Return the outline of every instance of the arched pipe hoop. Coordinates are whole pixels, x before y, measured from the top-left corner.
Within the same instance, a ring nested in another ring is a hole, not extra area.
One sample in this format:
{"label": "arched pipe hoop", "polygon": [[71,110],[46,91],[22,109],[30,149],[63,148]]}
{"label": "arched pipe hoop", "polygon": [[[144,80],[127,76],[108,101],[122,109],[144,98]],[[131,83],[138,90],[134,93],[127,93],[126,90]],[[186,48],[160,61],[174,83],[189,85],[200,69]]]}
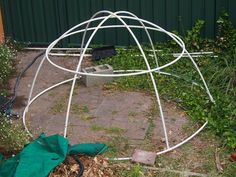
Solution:
{"label": "arched pipe hoop", "polygon": [[[70,92],[67,110],[65,124],[64,136],[66,136],[70,110],[72,95],[74,88],[76,80],[82,75],[101,77],[115,77],[134,76],[144,74],[149,74],[151,78],[156,96],[162,120],[166,143],[167,147],[165,148],[167,149],[157,153],[157,155],[167,152],[176,148],[180,146],[188,141],[195,136],[207,125],[207,120],[201,128],[188,138],[180,143],[172,147],[169,146],[169,144],[166,127],[165,126],[165,121],[160,100],[159,95],[157,88],[156,82],[153,76],[153,73],[163,74],[180,78],[180,77],[169,73],[163,72],[161,70],[177,62],[184,54],[188,54],[187,55],[200,75],[202,81],[205,89],[211,101],[214,102],[214,100],[202,75],[197,65],[187,50],[186,50],[184,42],[176,35],[172,33],[165,30],[159,26],[155,24],[145,20],[139,18],[133,14],[129,12],[123,11],[119,11],[114,13],[109,11],[101,11],[97,13],[90,19],[75,26],[70,29],[49,45],[45,53],[45,56],[41,62],[34,77],[29,96],[28,103],[24,111],[23,116],[23,122],[27,132],[32,136],[27,127],[26,124],[25,118],[28,111],[29,107],[35,100],[46,92],[56,87],[68,82],[72,81],[71,92]],[[85,53],[91,41],[99,29],[105,29],[108,28],[126,28],[136,43],[140,51],[145,63],[147,67],[147,70],[131,70],[125,71],[123,70],[115,71],[114,74],[104,74],[84,73],[80,71],[81,64],[84,58]],[[82,40],[82,47],[78,64],[76,70],[71,70],[58,65],[51,60],[49,56],[50,52],[59,41],[65,38],[75,34],[84,32]],[[152,30],[164,33],[174,40],[178,44],[182,50],[179,56],[170,62],[165,64],[159,67],[154,46],[151,38],[149,34],[148,30]],[[45,60],[49,61],[53,66],[67,72],[74,73],[74,77],[70,79],[60,82],[44,90],[31,99],[36,80],[38,75]],[[151,45],[155,60],[156,60],[156,68],[151,68],[144,52],[137,38],[134,34],[132,30],[133,28],[144,29]],[[104,26],[102,25],[111,18],[115,18],[120,21],[123,25],[110,25]],[[138,21],[142,26],[134,25],[127,25],[124,19]],[[85,37],[87,31],[93,31],[89,38],[84,47]],[[99,25],[95,27],[89,27],[91,22],[100,21]],[[85,25],[86,25],[86,29],[77,29]],[[102,14],[108,14],[101,17],[96,17]],[[198,85],[195,81],[193,84]]]}

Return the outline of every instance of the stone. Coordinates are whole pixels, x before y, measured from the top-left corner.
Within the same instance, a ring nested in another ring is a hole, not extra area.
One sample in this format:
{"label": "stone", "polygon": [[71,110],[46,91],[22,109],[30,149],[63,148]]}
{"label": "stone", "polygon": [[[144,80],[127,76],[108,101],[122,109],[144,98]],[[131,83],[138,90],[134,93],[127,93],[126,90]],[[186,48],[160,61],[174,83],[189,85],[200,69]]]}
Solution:
{"label": "stone", "polygon": [[[89,87],[97,85],[101,85],[105,83],[111,82],[114,79],[111,77],[106,77],[96,76],[82,75],[82,82],[86,85],[84,86]],[[113,74],[113,69],[110,65],[106,64],[102,65],[95,66],[89,67],[87,67],[83,69],[82,68],[82,72],[86,73],[101,74]]]}
{"label": "stone", "polygon": [[145,151],[137,149],[135,149],[135,151],[133,155],[132,156],[132,161],[135,162],[136,162],[148,165],[154,165],[156,157],[156,153],[155,152]]}

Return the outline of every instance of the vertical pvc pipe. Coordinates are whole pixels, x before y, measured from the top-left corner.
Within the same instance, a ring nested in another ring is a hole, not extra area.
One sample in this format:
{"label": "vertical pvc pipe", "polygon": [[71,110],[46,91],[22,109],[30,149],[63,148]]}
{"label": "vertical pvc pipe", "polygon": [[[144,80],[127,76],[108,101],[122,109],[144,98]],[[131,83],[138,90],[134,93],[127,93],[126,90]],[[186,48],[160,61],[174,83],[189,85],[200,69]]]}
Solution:
{"label": "vertical pvc pipe", "polygon": [[[77,66],[76,72],[78,72],[80,68],[83,58],[84,55],[92,39],[96,33],[102,25],[106,21],[113,16],[120,20],[121,23],[123,23],[134,39],[140,51],[143,56],[144,60],[149,71],[151,70],[151,69],[148,62],[144,52],[139,42],[134,34],[127,24],[118,16],[114,13],[108,11],[108,12],[110,15],[105,18],[100,23],[93,32],[88,40],[86,45],[85,45],[84,49],[81,54],[79,61],[79,63]],[[167,149],[169,149],[169,144],[167,132],[166,128],[165,121],[162,108],[160,99],[156,84],[154,78],[153,74],[151,72],[149,73],[152,81],[155,92],[158,105],[160,110],[160,114],[162,122]],[[65,123],[64,136],[65,138],[67,134],[68,120],[69,122],[69,116],[71,104],[73,92],[76,80],[77,74],[76,75],[75,73],[73,82],[72,84],[70,93],[69,98],[66,117]],[[97,14],[105,12],[103,11],[99,12]],[[138,21],[140,20],[138,19],[137,19]],[[97,15],[96,13],[95,15]]]}

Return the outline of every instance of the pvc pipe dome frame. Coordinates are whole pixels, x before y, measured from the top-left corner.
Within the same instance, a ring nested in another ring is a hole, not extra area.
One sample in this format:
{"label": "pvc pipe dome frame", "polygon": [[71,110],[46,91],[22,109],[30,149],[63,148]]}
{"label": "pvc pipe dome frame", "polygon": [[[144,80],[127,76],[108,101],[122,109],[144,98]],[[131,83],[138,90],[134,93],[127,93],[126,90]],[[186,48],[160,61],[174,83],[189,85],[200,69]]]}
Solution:
{"label": "pvc pipe dome frame", "polygon": [[[180,76],[174,75],[166,72],[162,72],[161,70],[176,63],[183,55],[187,55],[191,61],[198,73],[203,83],[203,87],[197,83],[192,81],[192,83],[199,86],[205,90],[208,95],[210,100],[214,103],[214,100],[202,75],[197,65],[187,50],[186,50],[184,42],[176,35],[172,33],[167,31],[159,26],[153,23],[137,17],[137,16],[129,12],[125,11],[121,11],[113,12],[105,10],[96,13],[88,20],[81,23],[71,28],[50,44],[46,50],[44,58],[41,61],[35,74],[31,87],[28,100],[28,103],[25,108],[23,114],[23,123],[25,128],[29,135],[33,137],[28,128],[26,124],[26,114],[28,113],[30,105],[39,97],[48,91],[53,89],[65,83],[72,82],[68,102],[65,120],[64,137],[66,137],[70,112],[72,98],[75,85],[77,79],[79,79],[81,75],[101,77],[116,77],[135,76],[145,74],[149,74],[150,76],[155,93],[156,98],[156,102],[159,108],[166,145],[166,149],[156,153],[159,155],[170,151],[182,145],[187,142],[195,136],[207,125],[207,121],[194,133],[183,141],[174,146],[170,147],[168,137],[162,106],[156,82],[159,82],[154,79],[153,73],[157,73],[175,77],[180,79]],[[81,72],[81,64],[84,58],[87,49],[91,42],[93,38],[96,34],[99,29],[106,29],[108,28],[126,28],[134,40],[137,45],[146,65],[147,69],[143,70],[138,69],[136,70],[118,70],[111,74],[107,74],[87,73]],[[54,49],[55,45],[61,40],[68,37],[79,33],[83,33],[80,52],[80,56],[76,70],[71,70],[56,64],[50,58],[50,51]],[[178,44],[182,50],[179,56],[170,62],[165,64],[166,65],[159,66],[158,63],[156,51],[149,33],[149,30],[156,31],[164,33],[174,40]],[[42,91],[32,98],[32,95],[37,78],[45,60],[49,61],[53,66],[64,71],[69,72],[74,74],[73,78],[59,82],[49,87]],[[133,29],[144,29],[150,43],[156,64],[156,68],[151,68],[144,52],[141,45],[132,30]],[[121,25],[102,25],[108,20],[112,18],[118,19]],[[136,21],[140,23],[140,25],[129,25],[123,20],[129,20]],[[87,31],[91,31],[92,32],[85,44],[85,39]],[[95,27],[90,27],[90,23],[99,21],[99,24]],[[127,160],[132,158],[127,157],[125,158],[116,158],[113,160]],[[83,25],[86,25],[86,28],[82,28]],[[104,16],[100,16],[104,14]]]}

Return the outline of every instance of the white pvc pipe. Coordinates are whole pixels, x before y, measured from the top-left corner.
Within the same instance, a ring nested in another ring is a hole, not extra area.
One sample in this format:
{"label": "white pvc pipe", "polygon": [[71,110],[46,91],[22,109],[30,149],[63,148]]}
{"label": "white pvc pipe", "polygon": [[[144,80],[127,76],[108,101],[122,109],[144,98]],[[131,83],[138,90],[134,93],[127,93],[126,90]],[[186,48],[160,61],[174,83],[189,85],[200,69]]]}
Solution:
{"label": "white pvc pipe", "polygon": [[[55,84],[53,86],[49,87],[41,92],[39,93],[28,102],[27,106],[24,110],[23,114],[23,118],[24,126],[26,130],[31,137],[33,137],[33,136],[27,127],[26,123],[25,122],[26,115],[28,111],[29,106],[38,98],[44,94],[45,93],[59,86],[68,82],[73,81],[74,78],[72,78]],[[159,155],[170,151],[182,145],[190,140],[194,137],[206,126],[208,122],[206,121],[203,126],[199,128],[196,132],[189,137],[187,138],[183,141],[172,147],[156,153]],[[129,157],[124,157],[122,158],[113,158],[108,160],[129,160],[133,158]],[[160,72],[160,74],[166,74],[164,75],[174,76],[173,74],[164,72]],[[118,72],[122,72],[122,70],[116,70],[115,73]],[[135,72],[135,70],[130,70],[133,72]],[[196,83],[196,85],[200,85],[198,84]],[[179,78],[178,75],[177,78]],[[203,89],[202,86],[201,88]]]}
{"label": "white pvc pipe", "polygon": [[215,101],[212,96],[207,85],[203,76],[199,68],[194,60],[185,48],[185,51],[189,57],[197,71],[204,85],[206,91],[211,101],[211,102],[215,103]]}
{"label": "white pvc pipe", "polygon": [[[54,47],[53,50],[68,50],[68,51],[70,50],[75,51],[73,50],[78,51],[82,49],[80,48],[58,48]],[[24,50],[45,50],[48,48],[40,47],[28,47],[24,48]],[[92,50],[92,48],[88,48],[87,50]]]}
{"label": "white pvc pipe", "polygon": [[[28,98],[28,103],[26,107],[27,112],[28,110],[28,105],[31,99],[33,92],[34,87],[39,73],[43,64],[46,59],[46,57],[44,56],[39,65],[37,69],[31,85],[30,92]],[[23,115],[23,123],[25,124],[24,120],[25,118]]]}
{"label": "white pvc pipe", "polygon": [[74,79],[72,78],[70,79],[68,79],[53,85],[50,87],[49,87],[41,92],[39,93],[34,97],[30,100],[29,100],[27,105],[23,112],[23,124],[25,129],[30,136],[33,137],[32,133],[29,130],[26,124],[26,115],[28,111],[29,106],[38,98],[44,94],[45,93],[52,89],[53,89],[61,85],[71,81]]}
{"label": "white pvc pipe", "polygon": [[[109,11],[101,11],[96,13],[92,18],[73,27],[67,31],[49,45],[45,53],[45,57],[42,59],[34,77],[30,92],[28,102],[23,114],[23,123],[27,132],[32,136],[27,127],[25,118],[29,107],[38,97],[42,95],[46,92],[62,84],[72,81],[72,84],[68,102],[68,105],[66,114],[65,123],[64,135],[66,137],[69,118],[70,108],[72,99],[72,95],[76,81],[80,75],[94,76],[101,77],[113,77],[132,76],[144,74],[149,74],[151,78],[160,112],[161,119],[167,147],[165,151],[157,152],[157,155],[170,151],[180,146],[188,141],[199,133],[207,124],[207,122],[199,129],[195,133],[185,140],[178,144],[172,147],[169,146],[167,131],[165,124],[165,119],[164,117],[160,99],[153,73],[154,72],[161,74],[170,75],[180,78],[180,77],[172,74],[160,71],[160,70],[165,68],[175,63],[182,57],[186,54],[188,56],[196,69],[204,85],[204,87],[211,101],[214,102],[214,100],[202,75],[197,65],[191,56],[186,49],[183,41],[179,37],[174,34],[167,31],[155,24],[145,20],[139,18],[133,14],[129,12],[123,11],[119,11],[114,13]],[[126,28],[133,38],[136,43],[145,62],[147,70],[129,70],[125,71],[123,70],[115,71],[115,74],[104,74],[84,73],[80,71],[81,64],[84,58],[86,52],[91,41],[99,29],[104,29],[106,28]],[[155,57],[155,51],[153,43],[148,31],[149,30],[153,30],[165,33],[175,41],[182,49],[182,51],[179,56],[170,62],[162,66],[158,66],[156,56],[155,58],[157,66],[156,68],[151,69],[145,54],[138,40],[130,28],[139,28],[145,30],[150,42]],[[84,49],[80,49],[80,56],[78,64],[76,70],[70,70],[58,65],[51,61],[50,57],[51,50],[54,50],[54,46],[61,40],[75,34],[84,32],[81,47]],[[43,64],[46,59],[54,66],[60,69],[74,74],[73,78],[58,83],[46,89],[39,93],[32,99],[31,99],[36,80],[41,68]],[[119,20],[123,25],[115,25],[101,26],[110,18],[115,18]],[[142,26],[132,25],[127,25],[123,19],[138,21]],[[87,31],[93,31],[89,38],[85,46],[83,48],[86,32]],[[89,28],[89,24],[96,21],[100,21],[99,25],[95,27]],[[87,23],[86,29],[77,29]],[[109,14],[101,17],[96,17],[97,15],[106,13],[104,14]],[[193,82],[195,85],[199,85],[197,83]],[[131,15],[132,16],[127,16],[126,14]],[[145,24],[149,25],[151,26],[145,26]],[[124,159],[131,159],[128,157]],[[120,14],[124,14],[126,15],[118,15]]]}
{"label": "white pvc pipe", "polygon": [[[189,81],[184,78],[178,75],[169,73],[168,72],[156,71],[155,73],[166,75],[171,76],[173,76],[179,79],[184,79],[182,80]],[[115,70],[112,72],[117,73],[122,73],[133,72],[137,72],[142,71],[144,70]],[[205,88],[201,86],[201,85],[194,81],[191,81],[192,84],[198,86],[202,89],[203,89]]]}
{"label": "white pvc pipe", "polygon": [[[80,26],[85,24],[91,21],[94,21],[106,18],[104,17],[98,17],[84,22],[78,25],[77,25],[69,30],[56,40],[50,44],[47,50],[46,49],[46,54],[45,54],[49,62],[54,66],[65,71],[71,72],[72,73],[76,73],[82,75],[83,75],[83,73],[78,71],[78,72],[60,66],[51,61],[49,57],[48,56],[49,51],[55,46],[57,42],[64,38],[77,33],[84,31],[85,30],[72,32],[70,34],[69,32]],[[185,46],[183,42],[179,37],[174,34],[169,32],[154,24],[150,22],[146,21],[142,19],[138,19],[144,22],[149,23],[156,27],[158,29],[152,28],[153,29],[159,31],[161,31],[165,33],[178,43],[182,48],[183,49],[181,53],[182,55],[181,55],[172,61],[162,66],[152,69],[150,72],[154,72],[155,71],[162,69],[171,65],[178,61],[182,56],[184,54],[185,48]],[[147,74],[150,71],[144,71],[142,72],[133,74],[135,73],[133,73],[120,75],[116,75],[116,77],[127,76],[131,76],[143,74]],[[114,77],[111,75],[102,74],[98,74],[86,73],[89,74],[91,76],[99,76],[110,77]],[[120,16],[123,18],[132,19],[134,20],[135,18],[127,16]],[[152,29],[148,27],[147,27],[147,29]],[[67,34],[68,32],[69,34]]]}
{"label": "white pvc pipe", "polygon": [[[167,132],[165,124],[165,121],[161,104],[158,91],[156,85],[154,78],[152,73],[151,72],[149,73],[152,81],[156,96],[158,105],[159,106],[160,114],[163,126],[164,134],[166,142],[167,148],[169,148],[169,144]],[[105,12],[116,17],[121,22],[125,25],[127,29],[130,33],[133,38],[138,46],[138,47],[140,51],[143,56],[145,62],[148,69],[149,70],[151,69],[148,62],[144,52],[141,46],[136,37],[132,31],[129,27],[120,17],[116,15],[116,13],[109,12]],[[106,20],[105,18],[100,24],[99,24],[90,37],[81,56],[81,63],[83,59],[82,57],[85,52],[86,48],[89,44],[93,37],[96,33],[96,32],[103,23],[108,19],[109,19],[109,15]],[[151,47],[154,49],[154,46]],[[70,92],[73,93],[73,90]],[[81,66],[77,67],[80,68],[80,67]],[[72,98],[72,93],[71,96]],[[103,11],[102,13],[104,13]],[[82,46],[83,48],[83,45]]]}
{"label": "white pvc pipe", "polygon": [[[151,77],[151,79],[153,83],[154,88],[157,98],[158,105],[159,107],[162,120],[165,137],[167,145],[167,147],[169,147],[168,140],[167,132],[165,127],[165,123],[162,109],[159,97],[154,79],[150,70],[151,70],[149,66],[147,73],[149,73]],[[73,94],[70,94],[67,111],[66,120],[65,125],[64,136],[66,136],[68,122],[70,109],[70,105],[72,97],[72,95]],[[141,51],[147,65],[149,65],[147,61],[146,57],[138,41],[134,35],[132,35]],[[101,25],[96,27],[88,42],[89,43],[96,32]],[[169,35],[178,43],[180,44],[180,42],[179,41],[175,39],[175,35],[168,32],[165,32]],[[48,49],[46,52],[46,56],[50,63],[54,65],[55,65],[49,58],[47,55]],[[83,75],[84,73],[78,72],[80,67],[80,66],[76,69],[77,73]],[[104,18],[102,22],[100,24],[105,22],[109,17],[109,16],[105,18]],[[71,93],[73,89],[75,84],[75,79],[72,84],[72,88]],[[136,75],[138,74],[137,73],[130,73],[128,74],[125,75]],[[115,16],[121,21],[124,25],[124,21],[120,19],[122,18]],[[126,27],[129,31],[132,34],[132,32],[126,24]],[[105,74],[106,77],[113,77],[113,75],[109,75]],[[90,73],[86,73],[88,75],[95,75],[91,73]],[[102,76],[102,74],[95,74],[97,76]],[[119,74],[115,76],[117,77],[121,76]],[[184,47],[184,43],[182,42],[183,43],[181,47]],[[81,56],[85,53],[84,50]],[[172,64],[170,63],[172,62],[168,63],[169,65]],[[182,56],[178,56],[180,57],[176,59],[178,59]],[[62,68],[61,66],[62,70],[66,68]],[[125,74],[122,74],[123,77]],[[142,73],[138,73],[139,74],[143,74]],[[60,41],[58,40],[59,41],[54,41],[56,42]],[[182,40],[180,39],[179,39],[180,41]],[[87,47],[86,45],[85,49]],[[82,60],[79,61],[82,62]],[[58,66],[59,68],[60,68],[60,66]],[[53,44],[54,45],[57,43]],[[52,45],[51,48],[53,47]],[[164,68],[163,65],[162,67]],[[177,36],[176,38],[178,38]],[[49,47],[50,49],[50,46]],[[184,51],[184,48],[183,49]]]}
{"label": "white pvc pipe", "polygon": [[[168,148],[162,151],[156,153],[156,155],[160,155],[171,151],[181,146],[189,141],[202,131],[204,129],[208,123],[208,121],[206,121],[196,132],[184,140],[180,143],[170,148]],[[107,158],[110,160],[121,161],[130,160],[133,158],[131,157],[123,157],[121,158]]]}
{"label": "white pvc pipe", "polygon": [[[93,32],[88,40],[86,45],[85,45],[84,49],[81,54],[80,58],[79,63],[76,70],[78,72],[80,69],[81,64],[83,60],[83,55],[85,54],[86,50],[90,43],[93,38],[98,30],[100,26],[112,16],[114,16],[122,23],[123,23],[133,38],[138,46],[139,49],[142,54],[147,67],[149,71],[150,71],[151,68],[150,67],[144,52],[139,42],[134,34],[127,24],[118,16],[114,13],[107,11],[101,11],[94,15],[95,16],[91,18],[93,18],[97,15],[104,12],[110,14],[110,15],[103,19],[97,27]],[[165,121],[161,104],[158,91],[156,85],[152,72],[150,72],[149,72],[153,85],[155,92],[157,100],[158,106],[159,106],[160,114],[162,122],[167,148],[169,148],[169,144],[167,132],[165,124]],[[77,74],[75,74],[71,89],[71,92],[70,92],[68,104],[66,116],[64,133],[64,137],[66,137],[70,111],[71,104],[73,92],[76,80]],[[84,41],[84,38],[85,34],[83,37],[83,41]],[[83,46],[83,42],[82,43],[82,48]]]}
{"label": "white pvc pipe", "polygon": [[[59,86],[67,83],[73,81],[74,78],[70,78],[72,79],[68,79],[55,84],[51,86],[39,93],[30,100],[27,105],[23,112],[23,124],[26,130],[31,137],[33,137],[33,136],[29,130],[26,124],[26,115],[28,111],[29,106],[41,96],[45,93]],[[172,73],[162,72],[158,72],[158,73],[170,76],[173,76],[177,78],[183,79],[185,78],[182,78],[176,75],[170,74]],[[121,72],[127,72],[132,71],[130,72],[134,72],[137,70],[126,70],[128,71],[120,70],[115,70],[114,73]],[[204,125],[204,127],[202,126],[198,131],[197,129],[198,134],[206,125],[207,121]],[[200,86],[200,88],[205,89],[199,85],[199,84],[195,82],[191,82],[194,84],[198,86]],[[192,134],[190,137],[194,138],[193,137]],[[195,135],[197,134],[196,132]],[[186,81],[188,81],[187,79]]]}
{"label": "white pvc pipe", "polygon": [[[154,46],[151,38],[147,29],[143,23],[143,22],[138,19],[138,17],[133,14],[129,12],[122,11],[114,13],[107,11],[101,11],[95,14],[90,18],[93,19],[98,15],[102,13],[108,13],[108,15],[111,15],[117,18],[126,28],[132,36],[138,46],[140,51],[143,56],[145,62],[148,69],[149,70],[151,70],[150,66],[142,48],[139,42],[134,34],[130,28],[118,15],[123,13],[126,14],[130,15],[136,18],[140,23],[145,30],[146,34],[147,35],[151,45],[154,55],[156,63],[157,68],[158,66],[157,57],[156,55]],[[149,73],[152,81],[155,92],[156,97],[160,112],[160,116],[162,121],[163,128],[165,139],[166,145],[168,149],[169,147],[169,142],[166,128],[165,121],[162,108],[160,99],[156,84],[152,72]],[[97,27],[93,33],[90,37],[85,47],[85,51],[87,46],[89,45],[89,40],[91,40],[94,34],[95,36],[96,32],[109,17],[108,16],[106,20],[104,19]],[[82,40],[81,46],[83,47],[84,45],[84,43],[86,32],[90,24],[90,22],[89,22],[86,27],[85,30]],[[83,54],[81,50],[81,63],[83,59],[82,56]],[[68,99],[70,100],[69,104],[71,104],[71,98]],[[72,93],[74,88],[72,88],[71,93]],[[70,96],[72,97],[72,94]],[[68,112],[71,110],[67,111]]]}
{"label": "white pvc pipe", "polygon": [[[214,102],[214,100],[210,93],[206,83],[199,69],[191,56],[185,48],[185,46],[182,40],[177,36],[176,35],[166,31],[158,26],[147,21],[146,20],[138,19],[139,20],[155,26],[160,29],[167,34],[172,38],[180,45],[183,43],[181,47],[183,47],[183,51],[181,53],[182,55],[181,55],[171,62],[168,63],[160,67],[154,68],[156,69],[148,70],[147,72],[143,72],[137,73],[140,74],[151,73],[151,72],[159,70],[164,68],[173,64],[180,59],[185,52],[187,54],[197,70],[201,78],[209,96],[210,96],[211,101]],[[46,52],[46,56],[49,62],[60,69],[79,74],[80,74],[84,75],[80,72],[79,71],[75,72],[73,70],[69,70],[65,68],[59,66],[54,63],[49,59],[48,54],[49,53],[48,51],[52,49],[58,41],[68,35],[69,37],[69,34],[63,33],[65,34],[61,36],[57,42],[57,39],[55,44],[53,44],[55,41],[52,44],[51,49],[50,46],[49,46]],[[87,73],[89,75],[93,76],[97,76],[114,77],[111,75],[107,75]],[[119,19],[121,17],[124,18],[133,19],[137,20],[136,18],[125,16],[121,16],[118,18],[118,16],[115,16]],[[136,73],[130,73],[125,76],[137,75],[138,74]],[[102,18],[103,20],[106,19],[110,18],[111,16]],[[96,32],[100,26],[102,25],[98,26],[97,26],[95,30]],[[109,11],[102,11],[100,13],[106,13]],[[116,77],[122,76],[126,75],[124,74],[122,75],[116,75]],[[92,21],[95,19],[91,19],[87,21],[89,22]],[[73,28],[80,26],[78,25]],[[69,29],[67,32],[70,31]],[[115,12],[118,13],[120,12]],[[175,39],[177,38],[178,40]],[[109,13],[111,13],[110,11]]]}
{"label": "white pvc pipe", "polygon": [[[77,57],[81,55],[79,54],[65,53],[54,53],[50,52],[49,55],[52,56],[64,56]],[[85,54],[84,57],[90,57],[93,55],[89,54]]]}

